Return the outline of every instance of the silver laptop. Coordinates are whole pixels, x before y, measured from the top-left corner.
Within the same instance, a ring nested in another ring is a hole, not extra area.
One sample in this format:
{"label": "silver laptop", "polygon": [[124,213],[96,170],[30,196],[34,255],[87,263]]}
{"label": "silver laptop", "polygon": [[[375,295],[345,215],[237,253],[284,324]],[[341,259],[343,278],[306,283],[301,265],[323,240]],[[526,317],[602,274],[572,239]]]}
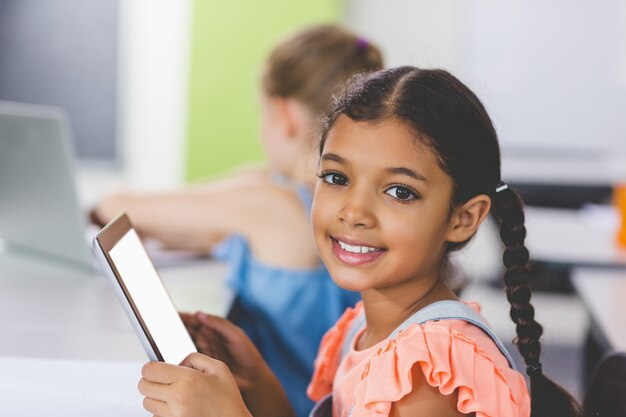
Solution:
{"label": "silver laptop", "polygon": [[69,123],[64,112],[57,108],[0,101],[0,237],[8,246],[24,250],[43,259],[55,260],[79,267],[92,269],[94,264],[92,253],[86,239],[86,217],[80,207],[76,189]]}

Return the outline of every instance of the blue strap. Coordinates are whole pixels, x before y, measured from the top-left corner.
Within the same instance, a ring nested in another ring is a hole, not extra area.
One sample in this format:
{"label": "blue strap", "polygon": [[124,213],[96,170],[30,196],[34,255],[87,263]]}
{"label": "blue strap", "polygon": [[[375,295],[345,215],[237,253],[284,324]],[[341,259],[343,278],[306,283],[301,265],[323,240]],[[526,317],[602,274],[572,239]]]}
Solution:
{"label": "blue strap", "polygon": [[[429,321],[447,320],[462,320],[470,323],[478,327],[482,330],[490,337],[507,360],[511,369],[516,369],[514,361],[505,346],[497,337],[485,322],[483,318],[470,307],[462,302],[451,300],[446,300],[433,303],[421,309],[412,315],[392,332],[389,337],[391,339],[396,337],[399,332],[414,324],[423,324]],[[362,311],[353,322],[344,340],[341,353],[341,359],[348,353],[358,332],[364,328],[365,324],[365,315]]]}
{"label": "blue strap", "polygon": [[348,353],[358,332],[364,328],[366,323],[365,318],[363,311],[355,318],[350,327],[344,339],[341,352],[341,360]]}
{"label": "blue strap", "polygon": [[291,180],[282,174],[278,173],[272,173],[271,178],[274,183],[278,185],[290,188],[295,191],[303,205],[303,206],[309,215],[311,210],[313,195],[312,189],[304,183],[298,183]]}
{"label": "blue strap", "polygon": [[310,411],[309,417],[332,417],[332,394],[327,394],[315,404],[314,408]]}
{"label": "blue strap", "polygon": [[313,194],[311,190],[307,185],[301,184],[295,190],[305,209],[308,215],[311,215],[311,210],[313,198]]}

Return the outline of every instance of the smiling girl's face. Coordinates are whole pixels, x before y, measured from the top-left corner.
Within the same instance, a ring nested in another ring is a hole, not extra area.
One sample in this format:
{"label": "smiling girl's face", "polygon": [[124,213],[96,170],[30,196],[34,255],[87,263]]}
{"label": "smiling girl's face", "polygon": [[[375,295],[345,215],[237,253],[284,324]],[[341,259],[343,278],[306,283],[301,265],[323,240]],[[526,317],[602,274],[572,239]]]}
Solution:
{"label": "smiling girl's face", "polygon": [[370,122],[356,122],[341,114],[337,119],[328,134],[320,161],[312,211],[314,237],[320,254],[332,277],[339,286],[356,291],[391,288],[400,289],[409,287],[425,278],[437,279],[447,242],[453,228],[451,210],[452,181],[440,166],[435,155],[425,146],[421,146],[411,131],[402,123],[393,119]]}

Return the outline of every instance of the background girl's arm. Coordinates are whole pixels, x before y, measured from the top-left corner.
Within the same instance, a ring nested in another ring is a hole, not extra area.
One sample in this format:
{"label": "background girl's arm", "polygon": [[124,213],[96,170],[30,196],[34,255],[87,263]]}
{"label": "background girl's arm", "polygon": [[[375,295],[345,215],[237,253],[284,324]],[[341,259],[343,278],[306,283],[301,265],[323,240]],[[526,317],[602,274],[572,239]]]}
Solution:
{"label": "background girl's arm", "polygon": [[96,211],[96,216],[106,221],[122,211],[126,211],[135,227],[142,236],[159,240],[169,249],[189,250],[209,253],[215,245],[231,234],[240,234],[245,238],[257,259],[265,264],[288,268],[309,268],[319,265],[319,260],[310,235],[308,216],[299,199],[292,189],[276,185],[269,181],[254,180],[222,187],[207,192],[198,190],[163,193],[117,195],[104,200]]}
{"label": "background girl's arm", "polygon": [[239,188],[252,187],[268,183],[268,173],[266,169],[261,167],[250,167],[238,171],[220,179],[191,185],[183,189],[173,191],[145,193],[137,192],[118,192],[106,195],[90,213],[92,222],[102,227],[122,211],[128,212],[135,227],[142,235],[160,240],[164,244],[172,249],[203,251],[209,250],[212,245],[206,243],[219,240],[220,236],[211,236],[218,232],[213,226],[208,229],[198,229],[198,216],[206,208],[201,206],[193,207],[199,202],[203,204],[210,204],[220,211],[219,204],[213,203],[207,200],[217,200],[219,196]]}
{"label": "background girl's arm", "polygon": [[208,192],[219,191],[235,186],[242,186],[258,184],[267,182],[270,174],[269,168],[263,166],[249,165],[251,166],[240,167],[228,173],[222,177],[215,178],[209,181],[200,181],[189,185],[184,189],[188,191]]}
{"label": "background girl's arm", "polygon": [[109,196],[103,200],[95,210],[96,217],[104,224],[122,211],[127,213],[137,231],[144,237],[158,240],[169,249],[188,250],[203,252],[208,252],[215,244],[221,240],[232,230],[237,211],[226,192],[205,192],[176,191],[172,192],[141,194],[133,193],[121,193]]}
{"label": "background girl's arm", "polygon": [[389,417],[450,417],[467,416],[457,410],[458,393],[456,391],[450,395],[444,395],[439,392],[439,389],[428,384],[420,367],[417,363],[412,369],[413,390],[400,400],[392,404],[391,411]]}

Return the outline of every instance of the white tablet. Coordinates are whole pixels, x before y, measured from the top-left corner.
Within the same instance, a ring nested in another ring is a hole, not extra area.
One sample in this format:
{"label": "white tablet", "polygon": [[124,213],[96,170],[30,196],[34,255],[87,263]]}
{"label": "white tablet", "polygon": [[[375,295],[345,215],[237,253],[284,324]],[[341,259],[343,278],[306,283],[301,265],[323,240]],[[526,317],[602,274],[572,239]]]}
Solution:
{"label": "white tablet", "polygon": [[94,251],[103,268],[105,274],[111,281],[119,299],[141,342],[150,359],[178,365],[189,354],[197,350],[158,274],[130,221],[126,214],[121,214],[104,227],[94,239]]}

